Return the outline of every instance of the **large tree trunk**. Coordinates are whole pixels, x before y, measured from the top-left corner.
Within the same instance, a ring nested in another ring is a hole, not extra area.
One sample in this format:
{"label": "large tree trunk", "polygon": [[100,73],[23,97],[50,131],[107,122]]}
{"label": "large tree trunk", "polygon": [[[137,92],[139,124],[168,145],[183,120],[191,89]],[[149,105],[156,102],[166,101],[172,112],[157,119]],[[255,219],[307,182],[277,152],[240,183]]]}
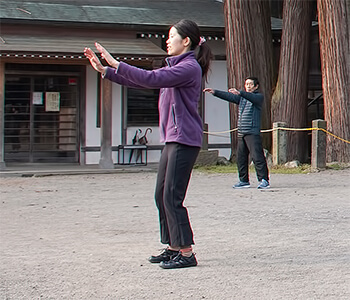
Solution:
{"label": "large tree trunk", "polygon": [[[350,0],[318,0],[319,33],[323,87],[325,120],[327,121],[328,129],[334,134],[348,141],[350,140],[350,32]],[[350,145],[342,141],[328,135],[327,148],[327,158],[328,162],[336,161],[350,163]]]}
{"label": "large tree trunk", "polygon": [[[272,99],[272,118],[273,122],[286,122],[288,127],[299,128],[307,127],[308,76],[311,20],[312,1],[305,0],[285,0],[283,8],[283,23],[279,69],[278,81]],[[289,131],[287,137],[288,149],[287,160],[298,160],[302,162],[306,162],[308,154],[307,147],[307,132],[297,131]]]}
{"label": "large tree trunk", "polygon": [[[269,2],[262,0],[225,0],[224,10],[225,14],[225,20],[226,50],[228,74],[228,88],[235,87],[239,89],[244,89],[244,82],[246,77],[251,76],[255,76],[259,78],[260,84],[260,90],[265,96],[262,119],[262,129],[271,128],[271,121],[270,104],[274,77],[273,70],[272,38],[270,12]],[[230,103],[230,127],[234,129],[237,125],[237,106]],[[236,154],[237,137],[236,133],[231,133],[231,140],[232,156]],[[271,145],[271,134],[264,134],[263,139],[264,147],[269,149]]]}

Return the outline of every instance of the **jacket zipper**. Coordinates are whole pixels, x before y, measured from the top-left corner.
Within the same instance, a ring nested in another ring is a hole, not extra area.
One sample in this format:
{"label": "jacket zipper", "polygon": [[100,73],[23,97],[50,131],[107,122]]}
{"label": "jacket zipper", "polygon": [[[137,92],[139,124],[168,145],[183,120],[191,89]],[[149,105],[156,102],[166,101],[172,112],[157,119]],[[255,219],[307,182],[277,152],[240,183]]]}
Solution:
{"label": "jacket zipper", "polygon": [[172,104],[172,114],[174,126],[175,132],[177,132],[177,125],[175,111],[175,104]]}

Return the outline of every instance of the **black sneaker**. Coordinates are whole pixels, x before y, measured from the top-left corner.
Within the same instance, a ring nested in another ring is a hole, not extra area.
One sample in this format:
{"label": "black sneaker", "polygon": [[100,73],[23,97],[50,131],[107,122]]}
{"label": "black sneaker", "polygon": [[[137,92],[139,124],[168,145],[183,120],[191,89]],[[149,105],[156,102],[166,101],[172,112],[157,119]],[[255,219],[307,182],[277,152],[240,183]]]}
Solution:
{"label": "black sneaker", "polygon": [[168,261],[162,261],[159,266],[165,269],[182,268],[195,266],[197,265],[197,261],[195,256],[193,253],[190,257],[186,257],[184,256],[180,253],[177,253],[179,254]]}
{"label": "black sneaker", "polygon": [[156,256],[152,256],[148,258],[149,262],[154,263],[159,263],[164,261],[168,261],[172,258],[178,255],[179,253],[179,251],[176,251],[170,250],[167,248],[160,253],[160,254]]}

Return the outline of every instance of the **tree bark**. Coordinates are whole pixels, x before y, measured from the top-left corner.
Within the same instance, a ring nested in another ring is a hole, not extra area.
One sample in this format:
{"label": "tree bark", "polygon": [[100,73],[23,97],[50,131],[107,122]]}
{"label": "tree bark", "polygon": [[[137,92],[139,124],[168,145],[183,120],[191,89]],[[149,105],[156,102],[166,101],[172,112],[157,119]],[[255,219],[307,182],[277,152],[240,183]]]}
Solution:
{"label": "tree bark", "polygon": [[5,149],[4,148],[4,135],[5,131],[4,124],[4,113],[5,103],[4,105],[5,99],[5,63],[2,61],[0,61],[0,170],[5,170],[6,168],[6,164],[4,160]]}
{"label": "tree bark", "polygon": [[[271,105],[273,122],[285,122],[288,127],[297,128],[303,128],[307,126],[308,75],[311,19],[312,2],[307,0],[285,0],[283,8],[283,23],[278,78]],[[288,131],[287,145],[288,149],[287,160],[298,160],[302,162],[306,162],[308,157],[307,144],[307,132],[297,131]]]}
{"label": "tree bark", "polygon": [[[320,47],[323,90],[325,119],[327,122],[327,129],[334,134],[348,141],[350,140],[350,56],[350,0],[318,0],[318,13],[319,25]],[[327,162],[334,162],[332,161],[350,163],[350,145],[340,140],[328,135],[327,138]]]}
{"label": "tree bark", "polygon": [[[260,91],[264,94],[265,98],[262,117],[262,129],[266,129],[271,128],[271,120],[270,105],[273,83],[274,83],[272,43],[271,23],[269,2],[262,0],[225,0],[224,7],[225,21],[226,51],[228,74],[228,88],[235,87],[239,89],[244,89],[244,82],[246,77],[251,76],[255,76],[259,78],[260,84]],[[234,129],[237,125],[238,111],[236,105],[230,104],[230,127]],[[232,159],[236,152],[237,138],[236,133],[231,133],[231,139]],[[270,149],[271,145],[271,134],[263,134],[263,141],[264,147]]]}

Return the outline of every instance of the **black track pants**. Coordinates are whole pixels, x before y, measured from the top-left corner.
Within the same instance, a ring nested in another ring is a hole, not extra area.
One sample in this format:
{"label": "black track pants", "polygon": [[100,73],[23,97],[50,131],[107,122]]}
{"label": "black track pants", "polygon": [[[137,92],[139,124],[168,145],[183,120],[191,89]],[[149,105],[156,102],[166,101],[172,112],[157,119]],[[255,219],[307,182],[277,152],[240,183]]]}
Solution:
{"label": "black track pants", "polygon": [[269,176],[268,169],[266,161],[263,150],[262,143],[260,135],[245,135],[238,138],[237,153],[237,163],[240,181],[245,182],[249,182],[249,153],[251,157],[255,166],[258,181],[261,181],[263,179],[269,181]]}
{"label": "black track pants", "polygon": [[159,164],[155,194],[155,199],[159,214],[161,242],[175,247],[188,246],[194,244],[192,228],[191,227],[187,210],[183,205],[192,170],[200,149],[199,147],[192,147],[177,143],[167,143],[162,152]]}

